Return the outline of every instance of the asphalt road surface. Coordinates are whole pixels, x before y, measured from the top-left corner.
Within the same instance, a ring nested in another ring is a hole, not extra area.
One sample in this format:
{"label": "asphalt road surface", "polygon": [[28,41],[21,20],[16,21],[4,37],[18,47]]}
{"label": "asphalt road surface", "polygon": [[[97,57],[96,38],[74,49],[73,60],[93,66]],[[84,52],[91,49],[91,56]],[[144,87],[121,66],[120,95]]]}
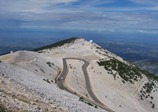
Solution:
{"label": "asphalt road surface", "polygon": [[106,107],[108,111],[112,112],[114,112],[110,109],[97,98],[92,89],[88,73],[87,72],[87,67],[89,66],[89,62],[83,59],[77,58],[63,58],[63,69],[61,73],[57,79],[57,84],[59,87],[60,88],[72,93],[72,91],[71,91],[65,87],[64,82],[66,77],[68,73],[68,67],[66,61],[67,59],[80,60],[84,62],[84,66],[83,64],[82,68],[85,78],[86,84],[86,88],[88,92],[88,93],[93,100],[97,103],[101,105],[105,105],[103,106]]}

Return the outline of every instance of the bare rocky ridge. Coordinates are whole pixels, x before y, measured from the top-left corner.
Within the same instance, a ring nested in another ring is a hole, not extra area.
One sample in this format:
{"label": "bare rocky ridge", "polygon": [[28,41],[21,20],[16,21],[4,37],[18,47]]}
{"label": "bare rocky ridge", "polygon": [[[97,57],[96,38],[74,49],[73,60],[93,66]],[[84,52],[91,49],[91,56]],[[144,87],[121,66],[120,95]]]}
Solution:
{"label": "bare rocky ridge", "polygon": [[145,60],[139,60],[141,61],[137,61],[133,63],[138,66],[142,69],[150,72],[151,73],[152,73],[157,76],[158,76],[158,65],[157,61]]}
{"label": "bare rocky ridge", "polygon": [[[20,51],[10,54],[0,56],[0,104],[2,104],[9,110],[13,111],[44,112],[87,112],[105,112],[104,108],[102,108],[99,104],[95,103],[94,99],[90,97],[86,87],[86,82],[82,68],[84,61],[74,59],[83,59],[89,62],[87,72],[92,90],[93,92],[100,102],[111,110],[117,112],[157,112],[158,108],[158,84],[157,80],[150,78],[141,71],[134,66],[125,61],[121,58],[108,51],[103,49],[99,46],[92,42],[85,41],[84,39],[77,39],[69,43],[66,43],[56,47],[42,49],[38,52],[26,51]],[[63,78],[59,78],[60,74],[64,69],[63,62],[63,58],[75,58],[66,60],[68,67],[68,72]],[[66,86],[65,87],[69,88],[73,91],[75,91],[75,94],[72,94],[58,87],[57,82],[62,80]],[[125,69],[119,70],[120,66]]]}

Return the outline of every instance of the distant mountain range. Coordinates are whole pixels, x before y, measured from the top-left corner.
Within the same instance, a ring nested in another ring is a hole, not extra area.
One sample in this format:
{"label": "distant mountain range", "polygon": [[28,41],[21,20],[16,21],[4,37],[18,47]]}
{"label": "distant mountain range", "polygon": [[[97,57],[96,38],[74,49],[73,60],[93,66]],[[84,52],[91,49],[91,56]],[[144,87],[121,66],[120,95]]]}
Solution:
{"label": "distant mountain range", "polygon": [[154,74],[158,76],[158,62],[156,59],[155,61],[151,60],[140,60],[142,61],[137,61],[132,64],[134,64],[141,68],[142,69]]}

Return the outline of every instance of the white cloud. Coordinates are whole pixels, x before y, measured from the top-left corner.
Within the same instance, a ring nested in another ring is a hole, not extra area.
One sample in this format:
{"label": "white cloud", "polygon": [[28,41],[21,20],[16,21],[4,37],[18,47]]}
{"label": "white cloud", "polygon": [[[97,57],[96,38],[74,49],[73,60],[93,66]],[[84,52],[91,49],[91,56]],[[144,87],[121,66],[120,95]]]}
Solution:
{"label": "white cloud", "polygon": [[139,4],[152,5],[158,5],[158,0],[128,0]]}
{"label": "white cloud", "polygon": [[138,29],[138,32],[141,33],[154,34],[158,34],[158,31],[152,30],[154,31],[150,30],[146,30]]}
{"label": "white cloud", "polygon": [[142,30],[145,29],[153,29],[153,28],[157,29],[158,24],[157,19],[158,18],[156,15],[152,14],[148,15],[149,14],[141,14],[123,13],[106,13],[102,14],[94,13],[86,13],[88,12],[80,13],[68,13],[62,12],[64,13],[58,13],[40,14],[32,14],[24,16],[23,20],[24,20],[27,22],[23,24],[23,27],[27,26],[27,28],[31,27],[38,28],[38,27],[43,28],[49,28],[56,26],[54,27],[77,28],[83,29],[81,28],[94,29],[98,30],[101,29],[106,30],[111,29],[116,30],[137,29],[141,28]]}
{"label": "white cloud", "polygon": [[53,7],[58,4],[67,4],[79,1],[77,0],[0,0],[0,11],[4,11],[17,12],[30,11],[30,12],[32,11],[41,12],[45,10],[50,10],[48,9],[50,8],[46,9],[46,8],[51,6],[52,7]]}
{"label": "white cloud", "polygon": [[[142,29],[139,31],[148,31],[148,29],[158,29],[158,17],[157,13],[141,13],[136,11],[139,10],[158,10],[157,6],[153,7],[140,7],[128,8],[126,7],[122,8],[114,7],[106,8],[102,7],[100,8],[95,6],[97,5],[115,2],[117,0],[86,0],[82,2],[84,3],[78,3],[79,0],[0,0],[0,19],[7,20],[7,19],[12,20],[21,21],[18,23],[19,27],[26,28],[42,28],[47,29],[54,28],[75,28],[82,29],[84,28],[89,30],[91,29],[107,31],[130,30],[136,29],[136,31],[138,31],[137,29]],[[76,2],[80,5],[79,6],[73,7],[68,7],[72,2]],[[131,1],[139,3],[144,3],[151,2],[148,0],[143,0],[147,2],[143,2],[140,0],[131,0]],[[70,4],[68,5],[62,5],[61,7],[61,4]],[[60,4],[60,6],[57,5]],[[8,24],[7,21],[6,24]]]}

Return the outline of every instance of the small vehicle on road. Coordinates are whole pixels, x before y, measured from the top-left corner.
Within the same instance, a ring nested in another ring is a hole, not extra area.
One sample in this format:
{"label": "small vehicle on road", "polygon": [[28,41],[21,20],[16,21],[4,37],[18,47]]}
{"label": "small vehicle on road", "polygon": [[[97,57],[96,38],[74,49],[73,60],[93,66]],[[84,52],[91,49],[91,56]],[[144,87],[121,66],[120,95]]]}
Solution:
{"label": "small vehicle on road", "polygon": [[63,77],[59,78],[62,80],[65,78]]}
{"label": "small vehicle on road", "polygon": [[58,77],[58,81],[63,80],[65,78],[63,77],[59,78]]}

